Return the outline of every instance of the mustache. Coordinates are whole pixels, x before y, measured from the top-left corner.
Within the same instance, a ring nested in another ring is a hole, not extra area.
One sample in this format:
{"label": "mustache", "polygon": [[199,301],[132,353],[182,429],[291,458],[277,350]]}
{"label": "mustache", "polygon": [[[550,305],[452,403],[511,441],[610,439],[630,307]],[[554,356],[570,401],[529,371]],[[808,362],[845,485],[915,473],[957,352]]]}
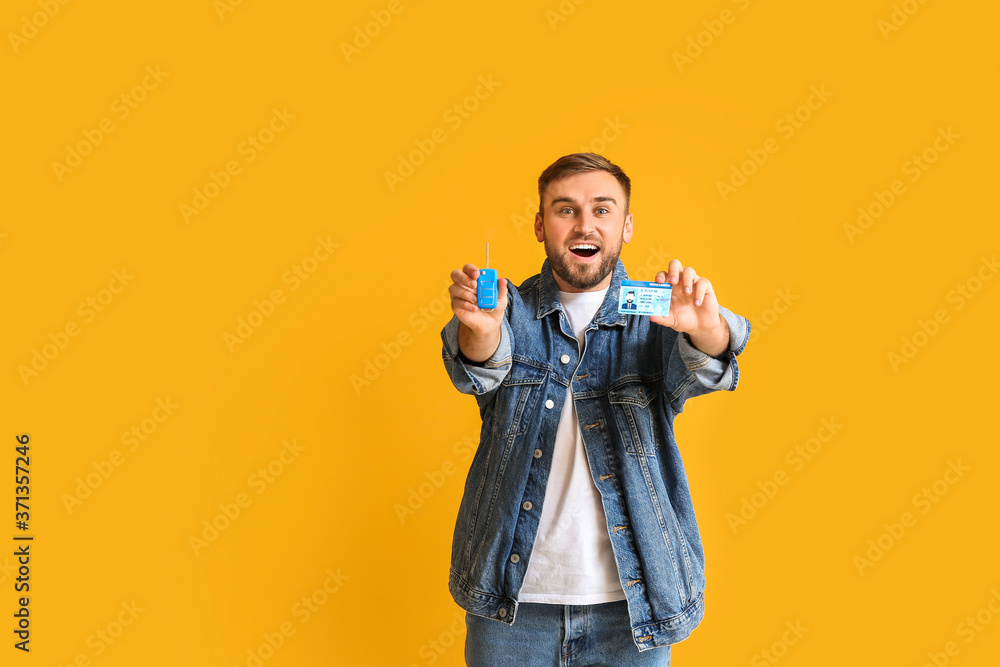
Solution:
{"label": "mustache", "polygon": [[581,237],[568,240],[567,245],[572,245],[576,243],[590,243],[598,246],[599,247],[603,247],[603,244],[599,242],[600,240],[598,236],[592,235],[591,236]]}

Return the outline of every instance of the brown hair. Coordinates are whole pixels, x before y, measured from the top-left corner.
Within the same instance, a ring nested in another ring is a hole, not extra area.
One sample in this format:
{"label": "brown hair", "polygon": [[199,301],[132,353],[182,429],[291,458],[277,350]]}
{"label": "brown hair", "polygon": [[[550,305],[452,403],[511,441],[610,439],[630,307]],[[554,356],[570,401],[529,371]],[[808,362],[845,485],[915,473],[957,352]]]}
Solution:
{"label": "brown hair", "polygon": [[616,178],[624,191],[625,199],[625,214],[629,213],[630,187],[630,179],[621,168],[600,155],[588,152],[571,154],[561,157],[544,170],[538,180],[539,202],[539,213],[543,215],[543,200],[545,191],[550,183],[573,174],[591,171],[602,170],[606,171]]}

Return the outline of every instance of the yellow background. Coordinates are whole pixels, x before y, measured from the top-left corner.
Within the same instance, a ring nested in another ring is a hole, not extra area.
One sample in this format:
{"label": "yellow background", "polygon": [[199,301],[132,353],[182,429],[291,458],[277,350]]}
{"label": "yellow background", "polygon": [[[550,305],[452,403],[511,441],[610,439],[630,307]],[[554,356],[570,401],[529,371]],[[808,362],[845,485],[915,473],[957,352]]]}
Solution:
{"label": "yellow background", "polygon": [[[634,279],[652,279],[660,257],[677,257],[713,281],[722,304],[754,321],[755,336],[740,358],[741,386],[692,401],[676,424],[707,554],[706,620],[672,651],[677,666],[767,664],[761,651],[775,651],[780,665],[924,665],[932,654],[962,667],[997,664],[1000,624],[987,605],[1000,584],[997,560],[996,316],[1000,283],[983,262],[997,253],[997,6],[978,2],[862,2],[726,1],[686,3],[535,2],[477,3],[385,2],[239,4],[102,2],[41,2],[10,0],[2,11],[3,162],[0,261],[4,312],[0,409],[4,468],[14,468],[15,434],[31,436],[31,653],[13,649],[13,479],[4,474],[0,580],[4,665],[249,665],[269,634],[294,628],[264,665],[463,665],[464,623],[446,588],[452,530],[480,419],[473,399],[454,391],[441,365],[439,332],[449,315],[444,292],[451,269],[485,259],[516,284],[537,272],[544,254],[529,230],[538,174],[559,155],[596,148],[632,177],[635,237],[622,256]],[[724,201],[717,186],[770,139],[777,149]],[[844,230],[898,178],[906,189],[859,235]],[[225,338],[277,289],[283,301],[238,345]],[[915,182],[903,169],[949,128],[957,136]],[[207,184],[233,161],[238,170],[196,216],[181,212]],[[52,167],[98,128],[109,119],[113,127],[69,173]],[[824,418],[842,425],[799,470],[785,456],[820,435]],[[386,180],[436,132],[439,140],[400,183]],[[87,498],[66,505],[80,483],[110,466]],[[761,505],[745,525],[730,526],[744,499]],[[868,567],[856,564],[880,538],[890,547]],[[225,528],[198,550],[192,543],[213,520]],[[147,438],[131,451],[121,436],[146,424]],[[790,137],[777,124],[796,111],[805,119]],[[906,511],[915,518],[901,537],[885,537]],[[37,374],[23,374],[44,347],[51,357]],[[250,501],[231,522],[219,517],[239,499]],[[122,95],[144,98],[122,119]],[[249,159],[248,136],[271,140]],[[275,109],[292,117],[268,136]],[[786,622],[809,628],[792,645]],[[979,289],[958,307],[957,285]],[[257,469],[281,469],[262,489]],[[301,598],[324,600],[304,619]],[[812,86],[831,95],[808,109]],[[944,482],[950,460],[969,469]],[[991,619],[970,635],[966,618]],[[300,448],[277,465],[285,441]],[[900,364],[905,339],[920,345]],[[100,312],[86,310],[87,299],[106,300]],[[295,284],[295,266],[314,270]],[[156,400],[178,406],[166,417]],[[936,502],[914,500],[927,487]]]}

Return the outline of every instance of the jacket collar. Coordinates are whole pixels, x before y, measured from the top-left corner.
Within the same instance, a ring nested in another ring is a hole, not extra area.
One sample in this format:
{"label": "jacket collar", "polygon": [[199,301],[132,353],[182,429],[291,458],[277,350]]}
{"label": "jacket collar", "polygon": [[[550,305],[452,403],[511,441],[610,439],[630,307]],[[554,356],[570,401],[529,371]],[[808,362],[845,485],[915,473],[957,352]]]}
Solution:
{"label": "jacket collar", "polygon": [[[628,279],[627,273],[620,258],[612,272],[612,279],[602,304],[592,321],[598,325],[626,325],[626,315],[618,312],[618,299],[622,281]],[[551,267],[548,258],[543,263],[540,275],[540,288],[536,319],[540,319],[557,310],[563,310],[559,299],[559,290],[553,276]]]}

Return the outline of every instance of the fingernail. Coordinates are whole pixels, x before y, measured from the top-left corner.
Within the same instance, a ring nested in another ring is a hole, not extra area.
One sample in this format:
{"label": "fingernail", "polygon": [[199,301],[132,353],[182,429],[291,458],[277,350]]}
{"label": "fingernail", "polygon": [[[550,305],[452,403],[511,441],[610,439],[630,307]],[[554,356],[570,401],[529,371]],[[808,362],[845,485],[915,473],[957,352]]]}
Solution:
{"label": "fingernail", "polygon": [[700,306],[701,304],[701,300],[699,299],[700,300],[696,300],[695,303],[696,306]]}

